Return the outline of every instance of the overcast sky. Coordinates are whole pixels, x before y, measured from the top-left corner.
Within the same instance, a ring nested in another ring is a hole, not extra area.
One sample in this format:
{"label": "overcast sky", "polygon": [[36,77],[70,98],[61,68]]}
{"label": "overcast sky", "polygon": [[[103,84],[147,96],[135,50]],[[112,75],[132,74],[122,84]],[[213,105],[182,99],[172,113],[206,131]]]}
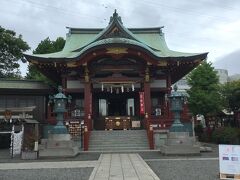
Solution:
{"label": "overcast sky", "polygon": [[[23,35],[23,39],[30,45],[31,51],[35,49],[39,42],[47,37],[53,40],[60,36],[65,37],[67,31],[66,27],[70,27],[89,28],[89,27],[102,28],[106,27],[115,8],[121,17],[125,27],[157,27],[164,26],[163,30],[169,49],[186,52],[209,52],[208,60],[214,62],[240,49],[240,0],[200,0],[196,1],[190,0],[121,0],[76,0],[43,0],[39,1],[29,0],[0,0],[0,26],[16,31],[16,33]],[[26,71],[26,64],[20,67],[24,75]]]}

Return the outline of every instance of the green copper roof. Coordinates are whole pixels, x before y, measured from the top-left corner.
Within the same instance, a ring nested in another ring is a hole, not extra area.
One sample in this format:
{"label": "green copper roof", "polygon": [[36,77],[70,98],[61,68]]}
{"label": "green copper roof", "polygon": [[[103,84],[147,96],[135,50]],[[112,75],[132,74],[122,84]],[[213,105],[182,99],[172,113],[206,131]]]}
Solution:
{"label": "green copper roof", "polygon": [[[56,60],[60,59],[71,60],[80,56],[85,52],[90,49],[98,46],[104,45],[125,44],[123,45],[136,46],[142,48],[146,50],[150,53],[157,58],[168,57],[186,57],[200,55],[202,54],[197,53],[186,53],[174,51],[170,50],[167,46],[165,40],[164,35],[162,32],[162,27],[156,28],[133,28],[128,29],[123,26],[121,20],[116,11],[110,19],[110,24],[104,29],[87,29],[69,28],[69,33],[67,34],[66,41],[65,45],[62,51],[54,53],[46,54],[42,54],[26,55],[27,59],[30,56],[32,60],[35,57],[39,59],[56,59]],[[124,35],[124,36],[109,37],[108,34],[114,27],[118,27]]]}
{"label": "green copper roof", "polygon": [[12,80],[4,79],[0,79],[0,89],[27,89],[31,90],[36,89],[50,89],[50,87],[42,82],[43,81],[29,80]]}

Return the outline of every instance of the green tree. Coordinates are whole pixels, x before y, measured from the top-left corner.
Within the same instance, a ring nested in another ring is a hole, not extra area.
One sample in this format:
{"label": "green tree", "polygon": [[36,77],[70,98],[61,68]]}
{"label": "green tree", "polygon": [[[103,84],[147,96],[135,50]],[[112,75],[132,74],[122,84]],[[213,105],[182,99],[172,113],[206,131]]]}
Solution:
{"label": "green tree", "polygon": [[[232,112],[237,113],[240,109],[240,80],[236,81],[234,81],[226,83],[227,84],[222,85],[221,89],[221,93],[224,100],[224,108],[230,112]],[[236,126],[238,124],[236,119],[234,119],[234,124],[232,125]],[[236,117],[235,115],[234,117]]]}
{"label": "green tree", "polygon": [[193,115],[202,114],[205,118],[208,116],[212,116],[214,115],[222,109],[222,99],[219,90],[219,80],[217,75],[213,68],[211,63],[205,61],[201,64],[195,69],[190,73],[187,79],[189,84],[191,88],[187,91],[189,95],[188,101],[190,110],[193,114]]}
{"label": "green tree", "polygon": [[[62,50],[65,44],[65,40],[61,37],[58,37],[55,41],[51,41],[48,37],[39,43],[37,47],[33,52],[33,54],[44,54],[57,52]],[[33,65],[29,65],[28,68],[28,72],[26,76],[27,79],[32,79],[41,80],[47,82],[49,82],[48,78],[43,75],[40,71],[38,71],[37,67]]]}
{"label": "green tree", "polygon": [[0,78],[19,78],[21,77],[19,69],[19,65],[20,66],[18,62],[19,60],[23,60],[23,52],[24,52],[30,48],[27,43],[23,40],[21,35],[17,36],[15,31],[4,29],[4,28],[0,26]]}

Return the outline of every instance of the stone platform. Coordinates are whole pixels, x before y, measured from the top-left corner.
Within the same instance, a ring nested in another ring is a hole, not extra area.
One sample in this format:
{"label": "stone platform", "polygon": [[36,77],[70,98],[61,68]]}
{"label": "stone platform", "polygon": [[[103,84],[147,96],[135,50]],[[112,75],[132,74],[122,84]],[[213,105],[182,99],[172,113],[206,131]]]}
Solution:
{"label": "stone platform", "polygon": [[199,155],[200,153],[200,146],[198,142],[196,142],[195,137],[190,137],[188,132],[169,132],[166,141],[167,142],[163,145],[162,145],[160,149],[162,154],[167,155]]}
{"label": "stone platform", "polygon": [[50,134],[48,139],[42,139],[39,148],[39,157],[72,157],[76,156],[79,152],[79,150],[77,146],[75,145],[74,141],[71,140],[71,138],[70,134]]}

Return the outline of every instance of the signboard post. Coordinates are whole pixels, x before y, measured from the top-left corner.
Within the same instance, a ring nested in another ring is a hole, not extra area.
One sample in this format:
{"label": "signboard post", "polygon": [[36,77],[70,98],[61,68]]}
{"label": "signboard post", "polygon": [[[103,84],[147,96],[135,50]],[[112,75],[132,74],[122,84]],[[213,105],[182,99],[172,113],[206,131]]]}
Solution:
{"label": "signboard post", "polygon": [[220,179],[235,179],[240,180],[240,145],[219,145],[219,159],[220,175]]}

